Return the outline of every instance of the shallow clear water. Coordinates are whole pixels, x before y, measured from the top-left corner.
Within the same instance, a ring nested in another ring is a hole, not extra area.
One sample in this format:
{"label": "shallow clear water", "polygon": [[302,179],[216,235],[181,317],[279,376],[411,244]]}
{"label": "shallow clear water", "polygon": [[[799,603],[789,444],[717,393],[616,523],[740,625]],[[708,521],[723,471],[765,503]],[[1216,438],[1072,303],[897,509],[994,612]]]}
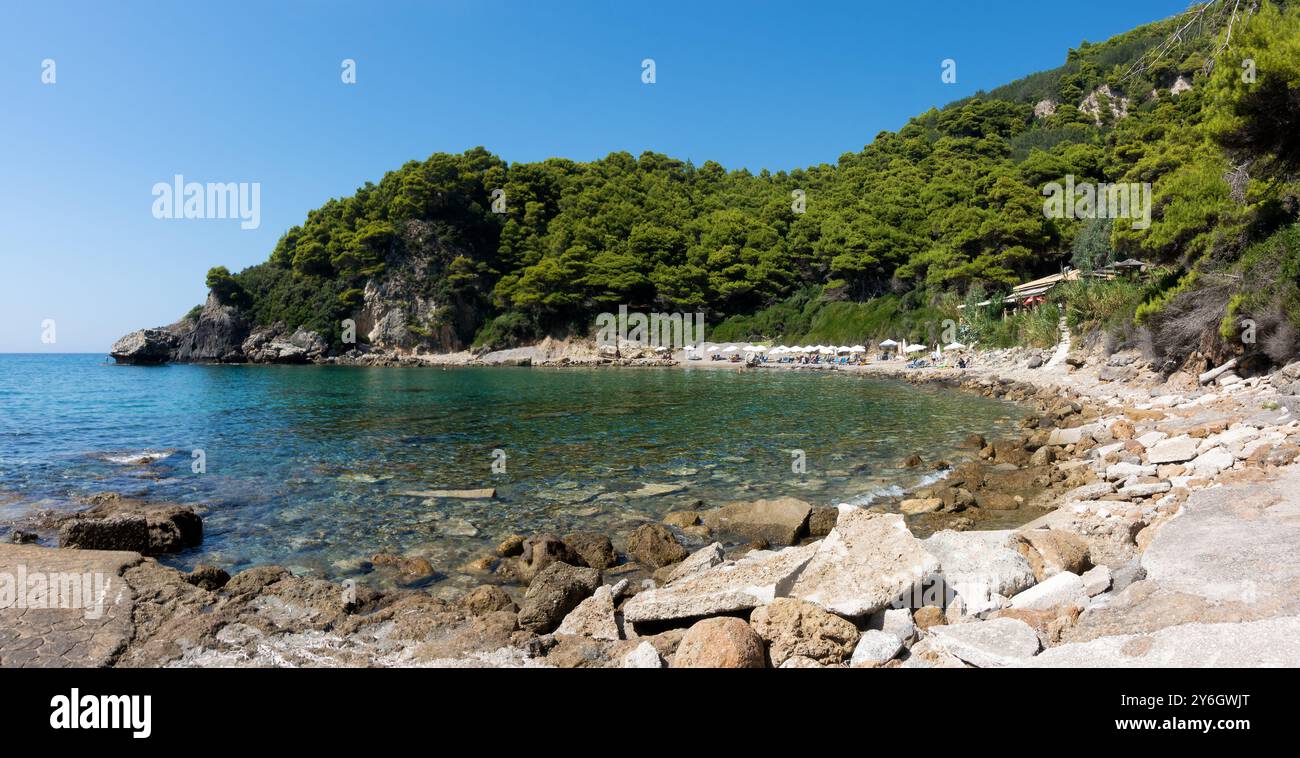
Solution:
{"label": "shallow clear water", "polygon": [[[911,451],[952,459],[965,435],[1009,429],[1019,416],[1015,406],[985,398],[838,373],[706,369],[382,368],[238,366],[117,367],[98,355],[0,356],[0,361],[0,523],[14,521],[34,507],[76,509],[75,496],[111,491],[202,506],[207,536],[202,547],[168,560],[182,567],[211,562],[232,571],[269,562],[333,578],[353,573],[357,559],[383,551],[422,556],[447,573],[514,532],[594,530],[617,534],[700,499],[710,506],[737,499],[792,495],[819,505],[868,501],[877,494],[917,484],[928,472],[894,468]],[[408,491],[496,487],[494,500],[441,499],[401,494]],[[674,493],[646,497],[634,493],[645,484],[680,486]],[[806,474],[791,472],[794,449],[805,452]],[[206,473],[192,473],[193,450],[206,456]],[[505,473],[493,473],[494,450],[504,451]],[[146,452],[159,459],[147,464],[136,462]]]}

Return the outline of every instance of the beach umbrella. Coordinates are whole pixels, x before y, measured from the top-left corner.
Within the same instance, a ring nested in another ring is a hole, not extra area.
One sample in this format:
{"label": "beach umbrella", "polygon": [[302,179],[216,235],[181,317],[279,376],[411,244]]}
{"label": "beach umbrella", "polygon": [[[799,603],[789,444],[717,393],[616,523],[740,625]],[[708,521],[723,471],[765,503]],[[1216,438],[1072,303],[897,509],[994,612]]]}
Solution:
{"label": "beach umbrella", "polygon": [[899,345],[899,343],[891,339],[887,339],[878,344],[882,347],[895,347]]}
{"label": "beach umbrella", "polygon": [[959,342],[953,342],[943,347],[943,350],[961,350],[966,348],[966,345]]}
{"label": "beach umbrella", "polygon": [[725,348],[720,352],[727,353],[736,353],[740,349],[733,345]]}
{"label": "beach umbrella", "polygon": [[850,352],[855,353],[861,353],[866,352],[866,348],[861,345],[856,345],[849,348]]}
{"label": "beach umbrella", "polygon": [[846,354],[851,352],[851,348],[847,346],[841,346],[836,349],[836,353],[842,354]]}
{"label": "beach umbrella", "polygon": [[926,345],[922,344],[914,344],[906,347],[902,350],[906,353],[912,353],[920,351],[923,351],[927,349]]}

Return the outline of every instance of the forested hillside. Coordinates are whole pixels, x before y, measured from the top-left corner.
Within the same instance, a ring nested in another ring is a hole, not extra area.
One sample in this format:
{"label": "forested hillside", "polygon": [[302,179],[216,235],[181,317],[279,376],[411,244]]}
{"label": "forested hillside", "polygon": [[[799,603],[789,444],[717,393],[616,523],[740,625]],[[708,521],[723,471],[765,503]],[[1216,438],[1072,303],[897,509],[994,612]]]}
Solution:
{"label": "forested hillside", "polygon": [[[1119,339],[1144,339],[1157,357],[1235,340],[1234,318],[1256,318],[1269,351],[1295,353],[1300,316],[1297,184],[1300,136],[1300,6],[1219,0],[1180,16],[1067,52],[1065,65],[927,113],[828,164],[787,172],[730,171],[709,160],[698,166],[663,155],[616,153],[588,164],[557,158],[538,163],[508,164],[483,148],[411,162],[346,198],[331,200],[283,236],[267,262],[232,275],[219,267],[208,275],[217,299],[247,312],[255,324],[310,328],[337,342],[340,321],[356,315],[390,277],[437,308],[404,316],[418,346],[443,350],[463,343],[498,348],[554,334],[587,333],[595,314],[618,307],[705,312],[717,338],[860,339],[881,335],[923,337],[937,316],[1068,264],[1086,268],[1133,256],[1159,267],[1150,283],[1080,315],[1116,331]],[[1046,218],[1042,188],[1070,174],[1080,182],[1150,182],[1154,197],[1151,227],[1137,230],[1126,222]],[[1032,328],[1014,333],[1002,321],[1000,340],[1033,339]],[[504,209],[492,207],[496,189],[504,190]],[[793,203],[796,190],[806,199],[802,213]]]}

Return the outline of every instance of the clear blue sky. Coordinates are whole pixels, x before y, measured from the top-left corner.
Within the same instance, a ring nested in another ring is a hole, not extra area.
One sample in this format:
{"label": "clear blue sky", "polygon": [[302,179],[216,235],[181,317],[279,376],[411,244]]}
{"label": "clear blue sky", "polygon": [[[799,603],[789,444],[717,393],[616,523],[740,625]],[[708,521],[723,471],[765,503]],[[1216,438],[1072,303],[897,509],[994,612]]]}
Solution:
{"label": "clear blue sky", "polygon": [[[1032,1],[782,2],[468,2],[49,2],[8,3],[0,38],[0,352],[102,352],[128,330],[172,322],[205,297],[204,273],[215,264],[235,270],[265,260],[279,236],[313,208],[411,160],[482,145],[513,163],[561,156],[585,161],[616,151],[657,151],[700,164],[711,158],[729,168],[784,169],[830,162],[929,108],[1062,63],[1067,49],[1185,10],[1188,0],[1094,0],[1085,4]],[[195,181],[261,182],[261,226],[250,231],[229,220],[155,220],[151,187],[179,173]],[[940,63],[948,57],[957,61],[957,84],[940,83]],[[341,60],[357,61],[357,84],[340,82]],[[641,84],[642,59],[657,63],[657,84]],[[55,319],[57,343],[41,344],[41,321]],[[40,82],[44,59],[56,61],[57,84]]]}

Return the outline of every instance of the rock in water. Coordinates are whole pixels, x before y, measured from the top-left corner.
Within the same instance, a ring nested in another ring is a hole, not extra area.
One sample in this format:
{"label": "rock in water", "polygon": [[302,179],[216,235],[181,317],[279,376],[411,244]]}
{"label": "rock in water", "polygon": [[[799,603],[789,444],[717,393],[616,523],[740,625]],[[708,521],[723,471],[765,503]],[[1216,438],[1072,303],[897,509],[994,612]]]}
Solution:
{"label": "rock in water", "polygon": [[605,569],[614,566],[617,562],[617,555],[608,536],[597,532],[579,532],[565,535],[562,541],[580,557],[587,566],[598,569]]}
{"label": "rock in water", "polygon": [[239,362],[244,360],[242,345],[249,332],[249,323],[239,309],[234,306],[221,304],[214,293],[210,294],[191,331],[179,338],[174,357],[179,361],[208,362]]}
{"label": "rock in water", "polygon": [[143,554],[149,552],[149,525],[143,516],[116,516],[102,519],[72,519],[63,523],[59,530],[59,545],[63,548],[95,550],[121,550],[138,552]]}
{"label": "rock in water", "polygon": [[784,497],[775,499],[733,503],[702,514],[703,523],[712,530],[734,536],[745,542],[764,541],[771,545],[794,545],[806,531],[812,508],[810,504],[792,497]]}
{"label": "rock in water", "polygon": [[161,364],[170,360],[177,343],[175,335],[163,329],[142,329],[128,334],[113,344],[109,353],[117,363],[130,364]]}
{"label": "rock in water", "polygon": [[694,624],[682,639],[674,656],[673,668],[765,668],[763,641],[753,629],[741,619],[732,617],[707,618]]}
{"label": "rock in water", "polygon": [[563,620],[565,616],[595,591],[600,582],[600,572],[594,569],[578,568],[559,562],[553,562],[534,577],[524,597],[518,616],[518,622],[521,627],[539,634],[550,632]]}
{"label": "rock in water", "polygon": [[627,551],[640,563],[655,569],[681,561],[686,558],[688,553],[668,528],[658,523],[647,523],[637,528],[629,537],[627,543]]}
{"label": "rock in water", "polygon": [[860,635],[853,624],[808,602],[791,598],[778,598],[768,605],[755,609],[749,623],[767,645],[768,656],[773,666],[779,666],[794,655],[812,659],[824,664],[839,663],[851,655]]}
{"label": "rock in water", "polygon": [[809,601],[840,615],[855,617],[881,610],[935,572],[939,566],[938,562],[909,531],[901,515],[876,513],[847,506],[840,506],[841,510],[836,526],[820,544],[808,565],[799,573],[789,594]]}

